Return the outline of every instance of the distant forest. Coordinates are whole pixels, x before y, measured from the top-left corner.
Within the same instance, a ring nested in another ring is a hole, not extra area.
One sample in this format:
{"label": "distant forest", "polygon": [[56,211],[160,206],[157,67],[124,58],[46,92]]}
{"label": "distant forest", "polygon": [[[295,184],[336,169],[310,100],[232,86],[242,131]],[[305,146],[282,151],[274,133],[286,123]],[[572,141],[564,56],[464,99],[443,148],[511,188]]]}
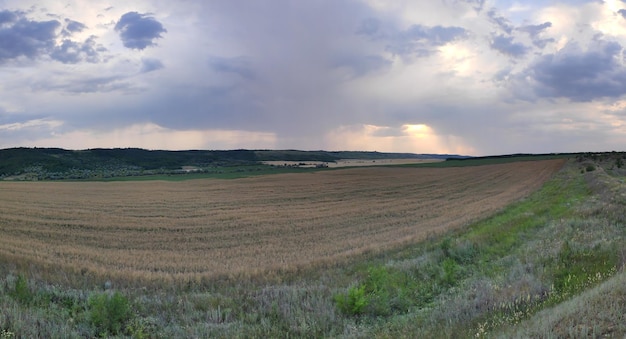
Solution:
{"label": "distant forest", "polygon": [[31,180],[80,179],[98,177],[111,177],[174,173],[179,173],[184,166],[193,166],[201,169],[240,166],[260,165],[262,161],[310,161],[333,162],[342,159],[384,159],[405,158],[428,159],[466,158],[457,155],[420,154],[342,151],[259,150],[197,150],[175,151],[149,150],[134,148],[71,150],[56,148],[11,148],[0,150],[0,178],[17,177],[22,180]]}

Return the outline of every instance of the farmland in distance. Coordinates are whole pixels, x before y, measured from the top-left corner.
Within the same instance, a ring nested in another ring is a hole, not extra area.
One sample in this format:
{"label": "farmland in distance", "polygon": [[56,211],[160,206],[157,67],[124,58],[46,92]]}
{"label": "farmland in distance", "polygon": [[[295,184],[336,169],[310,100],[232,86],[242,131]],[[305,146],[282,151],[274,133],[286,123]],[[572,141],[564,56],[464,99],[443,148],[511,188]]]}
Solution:
{"label": "farmland in distance", "polygon": [[191,282],[223,276],[253,276],[273,271],[332,264],[359,254],[387,249],[423,240],[428,236],[461,227],[486,216],[531,193],[562,167],[565,160],[545,160],[492,165],[451,168],[370,167],[308,173],[262,176],[231,180],[192,180],[180,182],[2,182],[0,186],[0,261],[31,270],[44,279],[60,275],[95,277],[131,284],[135,282],[152,283]]}

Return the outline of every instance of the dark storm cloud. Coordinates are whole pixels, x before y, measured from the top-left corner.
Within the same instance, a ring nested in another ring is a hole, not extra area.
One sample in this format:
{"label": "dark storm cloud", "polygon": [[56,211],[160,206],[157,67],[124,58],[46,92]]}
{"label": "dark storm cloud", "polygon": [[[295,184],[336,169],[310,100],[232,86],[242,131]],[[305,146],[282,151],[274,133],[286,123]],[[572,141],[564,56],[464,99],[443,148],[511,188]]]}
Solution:
{"label": "dark storm cloud", "polygon": [[[222,51],[208,48],[212,43],[189,43],[193,47],[188,53],[197,53],[203,62],[195,65],[198,70],[194,75],[193,86],[163,92],[163,101],[150,110],[155,122],[166,128],[220,128],[276,132],[285,138],[319,137],[331,129],[343,124],[359,112],[346,106],[338,80],[366,73],[381,62],[388,41],[375,34],[375,28],[368,31],[376,36],[371,37],[357,32],[366,18],[378,18],[378,14],[363,2],[329,0],[305,1],[276,0],[267,2],[234,0],[197,2],[205,13],[213,13],[210,20],[197,22],[201,30],[213,31],[219,27],[218,38],[229,46]],[[385,29],[394,24],[385,21]],[[207,59],[201,55],[216,56]]]}
{"label": "dark storm cloud", "polygon": [[535,89],[536,94],[542,97],[563,97],[580,102],[609,97],[615,98],[626,94],[626,68],[622,64],[622,47],[618,42],[597,41],[586,51],[581,51],[577,45],[571,43],[557,53],[542,56],[523,76],[530,76],[539,85]]}
{"label": "dark storm cloud", "polygon": [[17,12],[5,11],[0,12],[0,62],[21,57],[34,58],[46,53],[55,47],[56,30],[61,26],[60,22],[55,20],[47,21],[32,21],[27,19],[22,12]]}
{"label": "dark storm cloud", "polygon": [[128,12],[122,16],[116,25],[115,30],[119,32],[120,36],[125,47],[132,49],[137,49],[142,50],[147,47],[154,46],[156,39],[162,38],[162,33],[166,33],[167,31],[161,23],[148,14],[141,14],[137,12]]}
{"label": "dark storm cloud", "polygon": [[387,46],[387,50],[392,53],[398,55],[429,56],[434,52],[434,48],[449,43],[467,36],[467,32],[464,28],[458,27],[451,27],[435,26],[431,27],[420,25],[414,25],[404,31],[400,32],[391,38],[392,42]]}
{"label": "dark storm cloud", "polygon": [[491,47],[492,48],[506,55],[514,57],[519,57],[524,56],[528,52],[529,48],[521,43],[517,43],[513,42],[513,37],[507,37],[503,35],[499,35],[492,38]]}
{"label": "dark storm cloud", "polygon": [[255,79],[255,74],[252,68],[249,60],[245,57],[235,57],[231,58],[215,57],[211,57],[209,60],[209,66],[215,71],[225,73],[229,73],[234,74],[247,79]]}

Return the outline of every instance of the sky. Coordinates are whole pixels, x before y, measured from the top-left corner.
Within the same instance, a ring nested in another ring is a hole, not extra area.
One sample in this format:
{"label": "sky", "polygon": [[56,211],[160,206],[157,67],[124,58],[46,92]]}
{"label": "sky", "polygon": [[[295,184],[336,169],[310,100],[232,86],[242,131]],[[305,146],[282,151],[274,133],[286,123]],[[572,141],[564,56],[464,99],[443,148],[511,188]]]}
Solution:
{"label": "sky", "polygon": [[0,0],[0,147],[58,147],[70,149],[129,147],[172,150],[197,149],[262,149],[343,150],[479,155],[626,150],[626,0],[517,1],[505,0],[216,0],[50,1]]}

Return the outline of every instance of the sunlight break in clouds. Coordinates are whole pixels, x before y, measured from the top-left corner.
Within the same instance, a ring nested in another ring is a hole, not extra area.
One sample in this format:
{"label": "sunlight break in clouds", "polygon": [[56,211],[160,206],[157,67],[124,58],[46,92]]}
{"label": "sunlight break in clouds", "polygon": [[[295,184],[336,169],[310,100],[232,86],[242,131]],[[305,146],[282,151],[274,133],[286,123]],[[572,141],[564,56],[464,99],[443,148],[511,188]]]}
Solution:
{"label": "sunlight break in clouds", "polygon": [[[397,130],[389,127],[372,125],[354,126],[343,126],[327,134],[325,140],[328,149],[335,150],[350,150],[354,149],[371,151],[386,152],[412,152],[416,149],[428,149],[428,153],[449,154],[474,154],[475,150],[467,146],[465,142],[458,137],[442,136],[438,135],[432,128],[424,124],[406,124]],[[369,148],[374,144],[377,148]]]}

